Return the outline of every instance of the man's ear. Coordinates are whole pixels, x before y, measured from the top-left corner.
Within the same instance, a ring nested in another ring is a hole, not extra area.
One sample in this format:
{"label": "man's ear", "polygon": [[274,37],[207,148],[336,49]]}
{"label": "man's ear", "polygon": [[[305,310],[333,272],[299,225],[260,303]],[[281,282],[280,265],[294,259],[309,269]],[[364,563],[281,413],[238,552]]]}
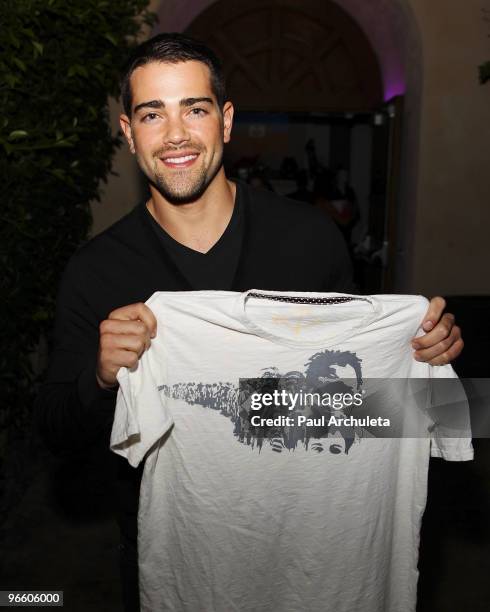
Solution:
{"label": "man's ear", "polygon": [[233,123],[234,109],[233,105],[231,101],[226,101],[223,107],[223,129],[224,135],[223,137],[224,143],[228,143],[231,138],[231,132]]}
{"label": "man's ear", "polygon": [[135,149],[133,140],[130,120],[128,116],[122,113],[119,118],[120,126],[125,136],[129,146],[131,153],[133,154],[135,153]]}

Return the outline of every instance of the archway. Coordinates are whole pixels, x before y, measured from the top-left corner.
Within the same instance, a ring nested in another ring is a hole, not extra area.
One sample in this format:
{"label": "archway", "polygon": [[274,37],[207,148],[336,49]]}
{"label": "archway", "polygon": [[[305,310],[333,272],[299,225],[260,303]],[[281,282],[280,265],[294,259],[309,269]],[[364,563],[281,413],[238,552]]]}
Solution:
{"label": "archway", "polygon": [[259,110],[271,112],[292,111],[320,112],[355,111],[377,108],[383,102],[383,85],[377,58],[361,28],[346,12],[333,2],[319,2],[315,0],[266,0],[249,0],[232,4],[226,0],[221,0],[211,5],[193,20],[186,32],[206,42],[223,58],[229,95],[240,111]]}
{"label": "archway", "polygon": [[[377,58],[382,78],[383,97],[386,102],[396,95],[404,95],[404,112],[400,136],[401,144],[399,160],[399,181],[396,192],[391,194],[396,201],[397,225],[396,256],[394,243],[390,245],[394,265],[389,289],[407,291],[411,288],[413,254],[412,249],[412,240],[414,216],[412,212],[416,207],[418,172],[418,155],[420,112],[422,81],[422,50],[420,33],[408,0],[373,0],[369,4],[363,0],[332,0],[332,2],[318,2],[318,7],[333,2],[351,16],[367,38]],[[185,31],[208,8],[221,3],[214,0],[166,0],[160,4],[158,31]],[[238,2],[227,0],[228,7],[239,5],[244,6],[249,4],[249,0]],[[290,5],[289,0],[278,0],[269,3],[281,7]]]}
{"label": "archway", "polygon": [[[395,96],[404,94],[415,99],[419,95],[422,82],[422,50],[420,33],[409,0],[372,0],[368,3],[364,0],[331,0],[349,14],[358,24],[370,42],[380,64],[383,80],[385,101]],[[184,31],[206,9],[217,2],[217,0],[164,0],[157,5],[159,21],[155,31]],[[234,0],[228,0],[229,4],[243,4]]]}

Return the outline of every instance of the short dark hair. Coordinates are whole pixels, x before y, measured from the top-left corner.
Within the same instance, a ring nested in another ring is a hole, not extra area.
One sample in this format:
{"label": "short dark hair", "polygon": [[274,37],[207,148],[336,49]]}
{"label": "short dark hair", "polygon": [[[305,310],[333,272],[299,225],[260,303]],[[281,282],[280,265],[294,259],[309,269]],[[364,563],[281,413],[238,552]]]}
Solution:
{"label": "short dark hair", "polygon": [[130,84],[130,78],[135,69],[152,62],[175,63],[195,60],[206,64],[210,70],[211,78],[211,87],[220,108],[222,108],[226,99],[226,91],[224,74],[221,62],[212,50],[205,43],[180,33],[161,33],[142,43],[132,52],[125,65],[120,83],[121,95],[124,112],[131,117],[132,94]]}

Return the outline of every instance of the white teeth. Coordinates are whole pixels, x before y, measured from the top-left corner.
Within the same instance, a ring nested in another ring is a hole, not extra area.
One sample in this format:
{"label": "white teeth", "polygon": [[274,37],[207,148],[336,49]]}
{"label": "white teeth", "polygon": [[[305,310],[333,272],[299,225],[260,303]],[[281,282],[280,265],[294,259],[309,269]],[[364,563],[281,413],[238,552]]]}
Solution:
{"label": "white teeth", "polygon": [[198,155],[187,155],[187,156],[172,158],[167,158],[163,161],[170,163],[177,164],[184,163],[191,160],[195,159]]}

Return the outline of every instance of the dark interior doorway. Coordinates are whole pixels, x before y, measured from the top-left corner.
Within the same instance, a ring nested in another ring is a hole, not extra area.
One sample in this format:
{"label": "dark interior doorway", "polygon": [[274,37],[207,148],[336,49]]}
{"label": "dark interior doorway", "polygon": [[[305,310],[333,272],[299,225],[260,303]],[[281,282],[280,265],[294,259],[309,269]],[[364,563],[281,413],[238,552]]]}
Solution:
{"label": "dark interior doorway", "polygon": [[[391,244],[395,245],[394,222],[398,173],[398,148],[397,135],[401,118],[401,100],[396,100],[374,111],[352,112],[237,112],[232,139],[225,154],[225,164],[228,175],[268,188],[279,194],[322,207],[326,213],[333,215],[346,239],[354,264],[356,284],[360,293],[389,292],[391,279]],[[329,199],[329,206],[322,206],[322,196]]]}
{"label": "dark interior doorway", "polygon": [[235,105],[236,119],[231,143],[227,146],[226,167],[231,176],[263,183],[281,195],[302,194],[308,201],[313,191],[322,195],[320,205],[338,224],[347,240],[354,264],[358,293],[389,292],[393,285],[393,259],[396,246],[395,223],[399,145],[399,128],[402,110],[401,98],[385,103],[379,62],[366,36],[355,20],[334,2],[313,0],[249,0],[233,3],[221,0],[206,8],[185,31],[210,45],[223,60],[229,97]]}

